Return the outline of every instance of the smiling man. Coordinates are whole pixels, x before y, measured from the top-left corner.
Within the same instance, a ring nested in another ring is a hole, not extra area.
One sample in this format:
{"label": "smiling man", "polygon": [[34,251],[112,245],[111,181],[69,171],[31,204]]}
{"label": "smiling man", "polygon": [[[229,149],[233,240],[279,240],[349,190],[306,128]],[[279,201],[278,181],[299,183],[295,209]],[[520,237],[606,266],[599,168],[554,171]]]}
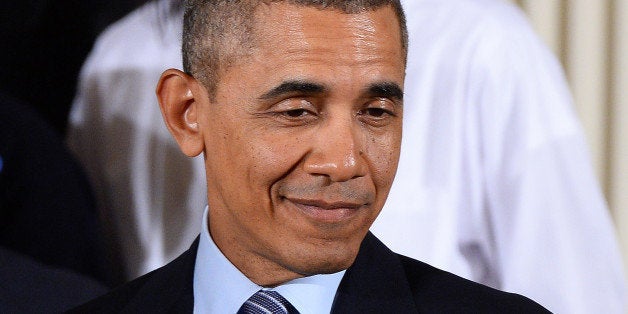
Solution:
{"label": "smiling man", "polygon": [[165,122],[184,153],[189,156],[204,155],[207,183],[208,203],[199,240],[178,259],[77,310],[91,312],[298,313],[334,313],[503,312],[544,312],[543,308],[528,299],[488,288],[391,252],[368,231],[383,206],[396,172],[401,140],[403,108],[403,86],[407,47],[405,21],[399,1],[372,0],[338,1],[311,0],[273,1],[189,1],[186,7],[183,44],[184,72],[172,69],[163,72],[157,92]]}
{"label": "smiling man", "polygon": [[[188,70],[203,83],[175,70],[165,72],[160,89],[166,119],[184,152],[192,157],[204,151],[209,198],[209,228],[212,239],[230,261],[255,282],[264,285],[274,285],[303,276],[341,271],[351,266],[361,242],[383,205],[395,174],[401,137],[404,60],[400,29],[392,9],[388,8],[356,14],[345,14],[328,10],[278,3],[259,6],[253,16],[258,22],[249,36],[251,47],[243,52],[236,52],[231,65],[220,70],[216,87],[202,78],[203,67],[196,68],[193,62]],[[193,95],[187,99],[181,95]]]}

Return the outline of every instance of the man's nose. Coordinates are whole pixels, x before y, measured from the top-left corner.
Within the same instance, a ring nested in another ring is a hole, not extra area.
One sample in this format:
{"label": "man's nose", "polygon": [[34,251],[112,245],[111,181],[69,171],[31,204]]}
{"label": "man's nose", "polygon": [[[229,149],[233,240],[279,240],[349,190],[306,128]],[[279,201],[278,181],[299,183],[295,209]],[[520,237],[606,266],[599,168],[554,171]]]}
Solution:
{"label": "man's nose", "polygon": [[368,164],[363,150],[365,138],[360,129],[360,126],[351,119],[347,117],[346,119],[338,119],[330,121],[320,128],[310,153],[305,159],[304,164],[305,171],[314,175],[323,175],[329,177],[332,182],[341,182],[366,175]]}

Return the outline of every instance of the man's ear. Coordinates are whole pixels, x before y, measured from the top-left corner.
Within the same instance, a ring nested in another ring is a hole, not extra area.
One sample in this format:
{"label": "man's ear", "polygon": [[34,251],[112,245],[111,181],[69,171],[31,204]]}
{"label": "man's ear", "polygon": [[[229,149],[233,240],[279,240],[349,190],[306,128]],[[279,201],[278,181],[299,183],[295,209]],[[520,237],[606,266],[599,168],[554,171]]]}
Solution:
{"label": "man's ear", "polygon": [[205,90],[199,82],[192,77],[181,71],[174,69],[169,69],[162,74],[156,89],[157,96],[164,121],[170,132],[177,142],[182,152],[188,156],[193,157],[199,155],[204,149],[204,141],[202,133],[199,127],[198,119],[203,103],[209,101]]}

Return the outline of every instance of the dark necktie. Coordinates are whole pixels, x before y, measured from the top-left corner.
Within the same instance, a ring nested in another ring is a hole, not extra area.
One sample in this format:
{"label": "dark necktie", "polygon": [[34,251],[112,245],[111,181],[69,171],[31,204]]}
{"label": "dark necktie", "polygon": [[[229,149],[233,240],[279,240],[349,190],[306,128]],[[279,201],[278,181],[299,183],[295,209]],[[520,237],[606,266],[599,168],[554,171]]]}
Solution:
{"label": "dark necktie", "polygon": [[238,311],[237,314],[300,314],[288,301],[275,291],[265,290],[259,290],[246,301]]}

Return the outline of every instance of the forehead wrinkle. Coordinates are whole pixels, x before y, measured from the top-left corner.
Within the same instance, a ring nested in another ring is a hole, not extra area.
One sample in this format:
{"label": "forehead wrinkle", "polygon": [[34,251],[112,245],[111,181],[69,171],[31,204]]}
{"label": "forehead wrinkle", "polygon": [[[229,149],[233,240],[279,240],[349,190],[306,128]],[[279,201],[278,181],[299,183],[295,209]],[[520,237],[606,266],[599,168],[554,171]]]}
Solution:
{"label": "forehead wrinkle", "polygon": [[[339,35],[332,35],[337,32],[334,30],[329,30],[328,32],[314,33],[304,36],[303,33],[297,33],[277,35],[274,42],[281,46],[274,49],[267,49],[262,53],[275,54],[279,53],[285,54],[286,62],[291,62],[305,60],[314,64],[320,63],[324,64],[332,61],[336,63],[351,67],[376,63],[387,63],[399,55],[391,50],[390,45],[386,45],[381,42],[374,42],[375,35],[371,32],[368,34],[359,34],[353,33],[351,37]],[[332,54],[338,57],[332,60],[327,57]],[[345,27],[347,30],[353,27]]]}

